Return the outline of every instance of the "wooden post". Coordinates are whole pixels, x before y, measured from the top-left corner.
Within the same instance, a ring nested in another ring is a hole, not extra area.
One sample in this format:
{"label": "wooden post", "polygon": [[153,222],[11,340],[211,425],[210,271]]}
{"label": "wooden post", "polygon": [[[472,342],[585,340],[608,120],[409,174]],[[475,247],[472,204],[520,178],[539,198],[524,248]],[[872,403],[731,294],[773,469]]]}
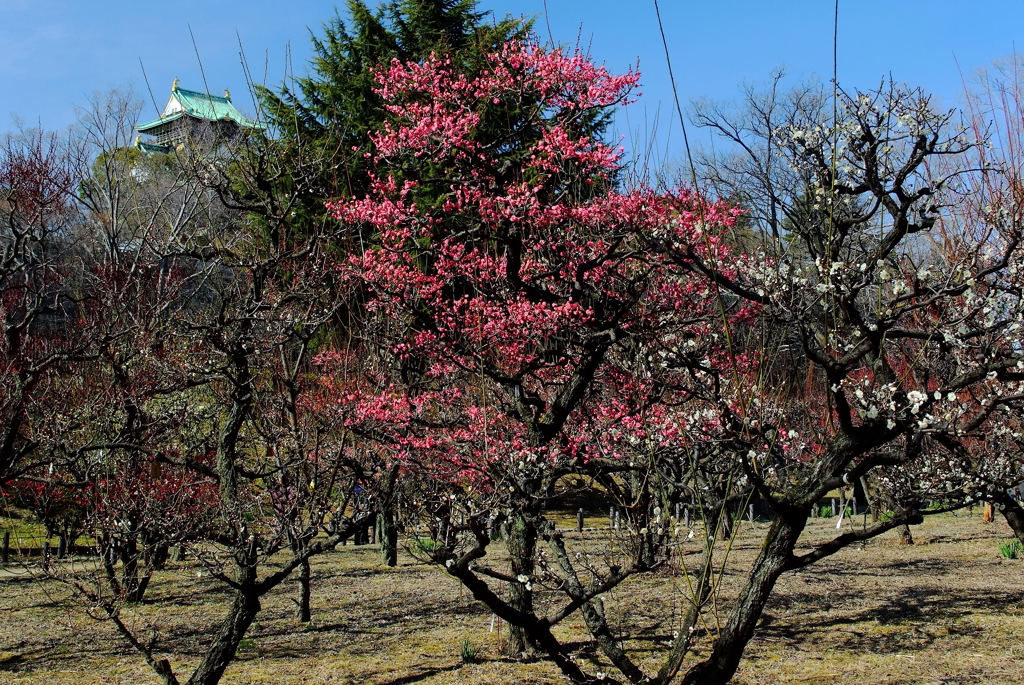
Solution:
{"label": "wooden post", "polygon": [[610,529],[615,527],[615,508],[610,506],[609,511],[609,517],[610,521],[609,525]]}
{"label": "wooden post", "polygon": [[0,543],[0,563],[7,564],[9,559],[10,539],[10,531],[4,531],[2,538],[2,543]]}
{"label": "wooden post", "polygon": [[66,535],[62,534],[58,536],[57,558],[62,560],[66,556],[67,550],[67,539]]}
{"label": "wooden post", "polygon": [[832,516],[834,517],[838,515],[837,507],[837,503],[835,499],[833,497],[831,500],[831,506]]}
{"label": "wooden post", "polygon": [[684,526],[688,528],[690,527],[690,510],[688,505],[684,509]]}
{"label": "wooden post", "polygon": [[675,518],[677,522],[681,519],[681,509],[682,505],[681,502],[675,502]]}
{"label": "wooden post", "polygon": [[754,523],[755,515],[755,508],[753,503],[750,503],[748,509],[748,515],[750,523]]}
{"label": "wooden post", "polygon": [[48,565],[50,554],[50,543],[48,540],[43,542],[41,552],[41,565],[44,569],[48,567]]}
{"label": "wooden post", "polygon": [[577,529],[579,533],[583,533],[584,523],[584,512],[582,508],[579,508],[577,515]]}

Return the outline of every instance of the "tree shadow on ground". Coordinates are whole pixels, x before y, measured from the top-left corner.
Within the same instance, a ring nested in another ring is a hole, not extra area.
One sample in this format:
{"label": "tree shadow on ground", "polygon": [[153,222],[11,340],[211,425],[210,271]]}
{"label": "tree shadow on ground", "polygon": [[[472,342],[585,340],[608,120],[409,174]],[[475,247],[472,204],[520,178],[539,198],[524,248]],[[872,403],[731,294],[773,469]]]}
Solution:
{"label": "tree shadow on ground", "polygon": [[442,673],[457,671],[462,668],[463,664],[459,663],[446,667],[439,667],[421,668],[415,673],[398,677],[394,679],[385,681],[380,681],[377,685],[409,685]]}
{"label": "tree shadow on ground", "polygon": [[974,633],[978,627],[958,624],[969,617],[992,612],[1003,612],[1022,601],[1020,592],[979,591],[968,589],[959,590],[934,586],[895,589],[884,604],[853,611],[824,611],[819,593],[789,593],[784,601],[775,603],[774,608],[784,610],[784,616],[778,618],[767,612],[758,627],[758,639],[781,640],[795,646],[810,638],[820,640],[822,635],[830,635],[836,648],[857,652],[888,653],[926,650],[933,647],[936,640],[948,635]]}
{"label": "tree shadow on ground", "polygon": [[0,671],[9,671],[18,670],[19,666],[34,659],[48,651],[48,647],[40,646],[33,649],[11,654],[0,659]]}
{"label": "tree shadow on ground", "polygon": [[[0,672],[7,671],[37,671],[44,672],[50,668],[65,667],[81,663],[82,659],[93,655],[98,656],[111,653],[101,645],[79,648],[73,653],[61,653],[55,651],[55,643],[40,645],[14,653],[0,660]],[[123,650],[123,654],[135,654],[130,648]],[[49,663],[53,666],[44,666]]]}

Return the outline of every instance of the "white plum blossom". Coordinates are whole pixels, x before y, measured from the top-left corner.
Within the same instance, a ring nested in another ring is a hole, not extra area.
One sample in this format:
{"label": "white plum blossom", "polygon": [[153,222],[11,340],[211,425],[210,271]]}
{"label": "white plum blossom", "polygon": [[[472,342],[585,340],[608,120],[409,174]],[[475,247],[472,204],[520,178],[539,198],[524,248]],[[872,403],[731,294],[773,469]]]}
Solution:
{"label": "white plum blossom", "polygon": [[922,404],[928,400],[927,396],[925,393],[915,390],[913,390],[907,393],[907,399],[911,404],[911,413],[917,414]]}

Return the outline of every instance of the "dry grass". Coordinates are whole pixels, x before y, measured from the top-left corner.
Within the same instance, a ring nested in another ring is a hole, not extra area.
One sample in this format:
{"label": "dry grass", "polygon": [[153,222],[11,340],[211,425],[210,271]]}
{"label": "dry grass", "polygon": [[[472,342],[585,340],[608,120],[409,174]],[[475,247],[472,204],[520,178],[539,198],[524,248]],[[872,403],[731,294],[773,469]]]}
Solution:
{"label": "dry grass", "polygon": [[[895,533],[847,550],[808,569],[783,576],[736,678],[737,683],[956,683],[1024,681],[1024,561],[1000,558],[997,541],[1010,535],[1004,523],[984,525],[978,517],[944,515],[914,530],[918,544],[910,548],[898,546]],[[490,632],[491,616],[439,570],[405,555],[397,569],[380,569],[375,549],[347,547],[316,560],[314,568],[313,625],[299,626],[293,615],[294,582],[287,583],[265,600],[262,614],[224,678],[224,683],[365,683],[376,685],[471,683],[562,683],[557,671],[546,662],[518,663],[499,658],[505,630]],[[126,683],[158,682],[139,657],[124,645],[109,624],[92,620],[63,585],[8,576],[0,580],[0,683]],[[159,627],[158,651],[168,656],[180,675],[195,663],[228,595],[217,584],[184,564],[157,577],[145,604],[125,613],[138,630]],[[607,597],[607,608],[637,658],[650,664],[669,643],[683,593],[679,578],[664,574],[634,581]],[[766,524],[742,525],[723,578],[723,610],[744,575]],[[582,659],[601,664],[577,620],[569,620],[557,630]],[[806,537],[810,543],[835,534],[834,521],[813,521]],[[478,653],[477,663],[463,663],[459,653],[467,638]]]}

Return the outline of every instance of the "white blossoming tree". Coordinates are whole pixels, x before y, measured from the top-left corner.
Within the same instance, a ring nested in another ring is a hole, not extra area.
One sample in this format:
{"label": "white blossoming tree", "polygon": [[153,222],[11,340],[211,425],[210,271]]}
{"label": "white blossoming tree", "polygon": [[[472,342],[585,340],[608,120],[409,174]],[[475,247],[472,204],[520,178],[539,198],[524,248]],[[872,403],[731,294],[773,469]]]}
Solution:
{"label": "white blossoming tree", "polygon": [[[743,302],[761,308],[754,325],[760,332],[762,351],[772,350],[740,401],[721,402],[722,426],[732,431],[732,451],[747,484],[751,484],[775,514],[761,551],[707,659],[686,672],[683,683],[726,683],[734,673],[779,575],[813,563],[849,545],[921,519],[922,475],[934,466],[939,451],[958,452],[968,441],[983,439],[999,409],[1020,400],[1018,327],[1023,313],[1016,287],[1020,216],[996,179],[1000,171],[981,155],[980,134],[955,126],[953,112],[937,112],[922,92],[892,86],[868,93],[833,93],[811,87],[784,95],[749,91],[746,111],[738,115],[714,106],[698,105],[696,119],[729,139],[740,152],[729,158],[704,159],[697,172],[722,195],[744,198],[758,242],[730,276],[723,267],[656,233],[647,238],[659,253],[716,281],[724,308]],[[803,554],[794,553],[814,506],[832,490],[853,485],[867,476],[889,479],[897,511],[885,521],[845,532]],[[896,471],[908,475],[915,487],[898,488]],[[963,496],[945,500],[947,507],[963,506]],[[969,199],[977,211],[960,211]]]}

